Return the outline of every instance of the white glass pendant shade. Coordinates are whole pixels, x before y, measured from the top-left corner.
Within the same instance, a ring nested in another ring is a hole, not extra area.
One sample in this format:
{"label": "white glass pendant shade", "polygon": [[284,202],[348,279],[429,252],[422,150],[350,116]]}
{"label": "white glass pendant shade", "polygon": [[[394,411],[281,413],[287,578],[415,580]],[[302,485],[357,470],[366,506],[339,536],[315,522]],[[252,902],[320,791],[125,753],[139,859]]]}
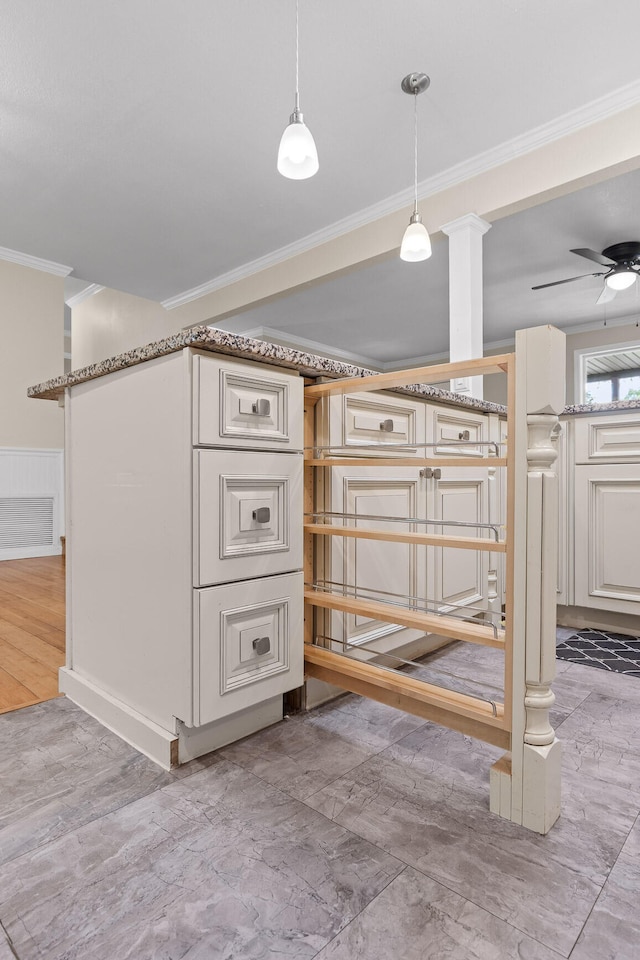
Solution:
{"label": "white glass pendant shade", "polygon": [[628,268],[624,268],[614,272],[605,278],[605,282],[607,286],[614,290],[618,291],[626,289],[633,285],[637,276],[636,272]]}
{"label": "white glass pendant shade", "polygon": [[290,121],[281,138],[278,154],[277,165],[278,173],[290,179],[305,179],[314,175],[319,170],[319,164],[317,150],[312,134],[303,121],[302,113],[297,112],[291,115]]}
{"label": "white glass pendant shade", "polygon": [[400,252],[400,258],[405,261],[414,262],[425,260],[429,258],[432,253],[430,237],[426,228],[422,222],[419,214],[414,213],[411,218],[403,237]]}

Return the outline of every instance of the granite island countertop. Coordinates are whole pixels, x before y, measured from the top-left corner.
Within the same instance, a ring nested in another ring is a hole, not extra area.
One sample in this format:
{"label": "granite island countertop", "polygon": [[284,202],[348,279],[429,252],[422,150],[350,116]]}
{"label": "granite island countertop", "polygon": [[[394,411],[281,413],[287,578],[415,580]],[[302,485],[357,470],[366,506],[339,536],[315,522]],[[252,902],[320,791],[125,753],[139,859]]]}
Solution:
{"label": "granite island countertop", "polygon": [[[339,361],[311,354],[294,349],[205,326],[198,326],[174,335],[33,386],[28,389],[28,397],[56,400],[64,394],[65,388],[89,381],[189,347],[244,359],[258,361],[299,371],[303,375],[310,378],[327,377],[341,378],[369,376],[378,372]],[[499,404],[464,396],[423,384],[395,388],[399,392],[423,396],[433,401],[486,412],[505,413],[505,407]]]}
{"label": "granite island countertop", "polygon": [[[231,333],[207,326],[198,326],[69,373],[30,387],[28,397],[55,400],[63,396],[65,388],[89,381],[189,347],[248,360],[255,360],[273,365],[297,370],[303,375],[310,378],[327,377],[339,378],[368,376],[377,372],[340,361],[311,354],[291,348]],[[396,392],[418,395],[434,401],[484,412],[503,414],[507,411],[503,405],[456,394],[430,385],[419,384],[405,387],[396,388]],[[640,398],[599,404],[572,404],[565,408],[564,415],[574,415],[636,410],[640,410]]]}

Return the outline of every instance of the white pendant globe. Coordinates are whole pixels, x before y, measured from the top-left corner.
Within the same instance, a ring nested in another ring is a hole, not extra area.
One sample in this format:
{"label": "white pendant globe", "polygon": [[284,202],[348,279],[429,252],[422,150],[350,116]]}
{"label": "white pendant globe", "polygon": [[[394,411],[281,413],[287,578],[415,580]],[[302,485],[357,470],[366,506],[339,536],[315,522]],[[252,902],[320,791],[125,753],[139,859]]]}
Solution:
{"label": "white pendant globe", "polygon": [[281,139],[278,153],[277,168],[280,174],[290,179],[306,179],[314,175],[319,170],[319,164],[316,146],[312,135],[309,129],[302,120],[302,113],[292,115],[290,123],[285,130]]}
{"label": "white pendant globe", "polygon": [[612,289],[618,291],[626,289],[633,285],[636,280],[637,275],[635,271],[628,269],[623,269],[610,274],[605,280],[606,285]]}
{"label": "white pendant globe", "polygon": [[421,221],[419,214],[413,214],[409,224],[405,231],[402,241],[400,252],[400,258],[405,261],[412,262],[416,262],[428,259],[432,253],[431,242],[427,229]]}

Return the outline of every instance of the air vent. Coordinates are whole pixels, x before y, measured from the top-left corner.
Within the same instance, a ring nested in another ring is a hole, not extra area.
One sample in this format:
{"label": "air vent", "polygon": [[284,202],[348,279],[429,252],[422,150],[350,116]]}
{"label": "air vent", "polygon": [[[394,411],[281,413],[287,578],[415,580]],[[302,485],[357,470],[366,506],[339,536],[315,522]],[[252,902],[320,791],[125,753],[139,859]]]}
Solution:
{"label": "air vent", "polygon": [[27,497],[0,497],[0,550],[53,545],[53,529],[54,497],[39,498]]}

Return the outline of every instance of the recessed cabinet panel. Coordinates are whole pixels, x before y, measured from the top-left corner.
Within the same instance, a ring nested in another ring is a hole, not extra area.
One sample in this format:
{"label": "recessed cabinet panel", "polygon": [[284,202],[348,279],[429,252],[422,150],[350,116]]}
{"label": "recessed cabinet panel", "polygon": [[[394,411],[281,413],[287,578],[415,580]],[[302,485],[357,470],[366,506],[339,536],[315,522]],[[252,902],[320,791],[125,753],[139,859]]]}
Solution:
{"label": "recessed cabinet panel", "polygon": [[194,538],[195,548],[194,585],[198,586],[295,570],[302,566],[302,456],[295,455],[209,450],[195,451],[196,508]]}
{"label": "recessed cabinet panel", "polygon": [[574,422],[576,463],[598,462],[602,463],[625,462],[640,462],[640,422],[636,413],[628,415],[586,418],[576,417]]}
{"label": "recessed cabinet panel", "polygon": [[243,582],[195,591],[196,682],[195,697],[197,721],[200,725],[222,718],[290,690],[303,684],[303,652],[302,609],[303,573],[297,573],[284,576]]}
{"label": "recessed cabinet panel", "polygon": [[[433,547],[434,598],[440,609],[471,605],[486,608],[488,557],[486,552],[449,548]],[[444,475],[436,484],[433,491],[433,512],[429,515],[440,520],[450,520],[482,523],[487,522],[488,504],[488,476],[486,470],[481,471],[481,476],[471,476],[456,468],[443,471]],[[443,525],[433,529],[438,533],[455,536],[484,536],[483,530]]]}
{"label": "recessed cabinet panel", "polygon": [[[395,444],[403,446],[424,442],[424,403],[401,397],[367,394],[357,394],[332,397],[330,401],[330,444],[356,447]],[[399,451],[397,456],[424,456],[424,446],[419,446],[412,449]],[[395,451],[386,449],[380,451],[380,456],[393,456]],[[366,451],[366,456],[376,456],[375,449]]]}
{"label": "recessed cabinet panel", "polygon": [[429,409],[430,425],[430,438],[437,446],[430,448],[430,455],[449,457],[454,456],[475,456],[481,457],[489,455],[489,447],[478,442],[488,440],[488,422],[486,416],[465,411],[452,411],[451,409],[432,406]]}
{"label": "recessed cabinet panel", "polygon": [[303,379],[279,369],[273,372],[263,367],[257,368],[250,364],[234,363],[199,354],[194,357],[194,445],[234,446],[284,450],[302,450]]}
{"label": "recessed cabinet panel", "polygon": [[575,519],[575,605],[636,614],[640,597],[640,553],[636,531],[638,526],[629,519],[640,516],[640,483],[635,465],[611,465],[606,470],[601,468],[596,472],[589,466],[576,466]]}
{"label": "recessed cabinet panel", "polygon": [[[425,566],[426,553],[424,548],[398,543],[332,537],[331,579],[357,587],[362,598],[391,602],[407,596],[425,596],[426,583]],[[416,468],[387,469],[383,476],[372,468],[359,470],[357,475],[334,467],[333,474],[333,509],[357,515],[363,519],[348,520],[348,524],[363,529],[405,532],[425,529],[414,524],[372,519],[368,517],[415,517],[421,515],[421,505],[424,500],[421,489],[424,484]],[[372,620],[361,616],[334,614],[331,634],[334,639],[344,639],[354,642],[368,642],[393,633],[403,642],[422,636],[421,631],[412,631],[384,622]]]}

